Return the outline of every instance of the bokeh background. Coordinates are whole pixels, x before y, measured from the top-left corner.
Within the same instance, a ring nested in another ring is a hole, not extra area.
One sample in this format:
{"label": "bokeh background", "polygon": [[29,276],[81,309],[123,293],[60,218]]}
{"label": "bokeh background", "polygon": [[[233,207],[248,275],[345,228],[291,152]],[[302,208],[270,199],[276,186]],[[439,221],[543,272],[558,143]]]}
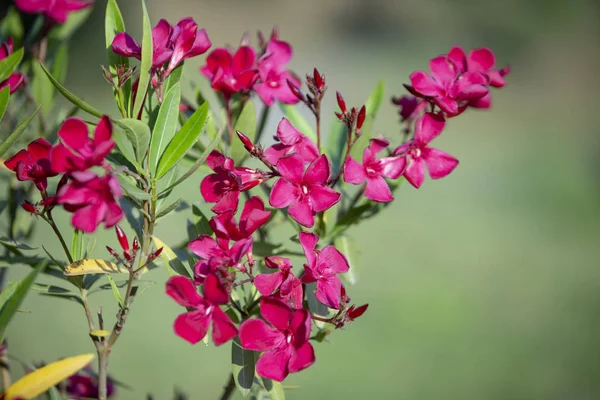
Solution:
{"label": "bokeh background", "polygon": [[[598,110],[600,47],[600,6],[594,0],[508,0],[502,1],[448,0],[278,0],[147,0],[153,24],[161,17],[173,22],[192,15],[208,32],[214,46],[237,45],[243,32],[268,31],[277,24],[282,38],[294,45],[293,69],[302,75],[316,66],[327,76],[326,111],[334,111],[336,90],[341,90],[349,104],[362,104],[379,79],[386,79],[386,98],[375,127],[391,140],[399,141],[398,117],[388,98],[401,93],[411,71],[427,68],[427,61],[458,43],[466,48],[490,46],[496,53],[499,66],[512,65],[507,87],[493,92],[493,108],[487,112],[470,111],[448,123],[447,129],[434,145],[460,158],[461,165],[446,179],[426,182],[418,191],[404,184],[387,212],[349,231],[360,247],[359,284],[348,289],[356,303],[370,302],[369,311],[359,321],[331,336],[331,343],[316,345],[317,363],[304,372],[290,376],[285,384],[296,388],[287,392],[288,399],[541,399],[600,399],[600,185],[600,128]],[[230,368],[229,347],[191,346],[173,335],[170,324],[182,309],[162,293],[166,273],[159,268],[146,277],[158,282],[135,302],[125,330],[111,357],[110,373],[132,388],[119,390],[121,399],[142,399],[150,392],[158,399],[169,399],[176,387],[195,399],[217,399]],[[64,356],[92,351],[83,314],[77,304],[31,294],[22,306],[32,312],[17,315],[7,334],[12,354],[24,359],[52,361]],[[101,109],[110,110],[111,92],[103,80],[99,66],[104,63],[103,0],[98,0],[91,18],[73,39],[67,87]],[[160,224],[156,233],[173,244],[185,240],[184,215],[175,214]],[[141,10],[138,1],[120,0],[128,29],[141,38]],[[92,297],[94,307],[103,306],[106,322],[112,324],[116,310],[109,292]],[[209,87],[198,71],[204,56],[186,64],[184,80]],[[199,173],[178,194],[190,203],[201,200],[198,188]],[[33,244],[59,250],[55,239],[41,226]],[[111,232],[100,234],[97,248],[117,244]],[[24,271],[12,269],[8,279],[18,279]],[[274,115],[269,124],[272,133],[280,116]]]}

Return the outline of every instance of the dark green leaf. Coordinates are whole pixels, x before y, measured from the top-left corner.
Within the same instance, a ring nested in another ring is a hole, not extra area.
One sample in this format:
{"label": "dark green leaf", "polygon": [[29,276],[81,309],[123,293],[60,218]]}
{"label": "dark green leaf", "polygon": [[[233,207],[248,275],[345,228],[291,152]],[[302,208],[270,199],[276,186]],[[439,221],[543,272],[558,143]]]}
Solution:
{"label": "dark green leaf", "polygon": [[280,382],[279,382],[264,378],[261,378],[264,386],[269,395],[270,400],[285,400],[285,396],[283,388]]}
{"label": "dark green leaf", "polygon": [[10,94],[10,86],[7,85],[7,86],[0,91],[0,122],[7,108],[9,102]]}
{"label": "dark green leaf", "polygon": [[52,74],[56,79],[59,83],[63,84],[66,78],[68,69],[68,56],[69,56],[67,43],[61,43],[57,51],[53,61],[52,70]]}
{"label": "dark green leaf", "polygon": [[119,181],[121,187],[125,193],[125,194],[134,199],[139,200],[149,200],[152,196],[148,193],[137,187],[130,179],[120,173],[117,177]]}
{"label": "dark green leaf", "polygon": [[114,140],[118,150],[123,157],[134,167],[139,174],[145,175],[145,172],[143,168],[137,160],[134,154],[133,146],[126,137],[126,134],[124,133],[125,129],[120,130],[114,130],[113,132],[112,139]]}
{"label": "dark green leaf", "polygon": [[203,103],[186,122],[177,134],[173,138],[165,150],[159,162],[157,173],[159,179],[179,161],[184,156],[197,140],[203,129],[207,118],[208,108],[208,103]]}
{"label": "dark green leaf", "polygon": [[126,136],[132,144],[135,153],[136,159],[141,165],[148,150],[148,146],[150,142],[150,128],[144,122],[131,118],[126,118],[117,122],[118,125],[122,127]]}
{"label": "dark green leaf", "polygon": [[345,256],[348,261],[350,267],[349,271],[340,275],[345,281],[351,285],[353,285],[357,283],[359,275],[358,274],[358,251],[359,247],[355,241],[351,238],[344,235],[340,235],[334,238],[334,244],[335,248],[341,252]]}
{"label": "dark green leaf", "polygon": [[17,281],[13,282],[10,282],[0,293],[0,311],[4,305],[15,292],[19,286],[20,282],[21,281]]}
{"label": "dark green leaf", "polygon": [[145,101],[145,95],[150,82],[150,76],[153,58],[153,49],[152,28],[146,5],[144,0],[142,0],[143,18],[142,58],[141,56],[139,82],[136,97],[136,102],[133,115],[135,117],[139,115]]}
{"label": "dark green leaf", "polygon": [[198,204],[192,204],[192,210],[194,217],[195,215],[194,221],[196,229],[199,235],[204,234],[211,235],[213,232],[208,222],[208,219],[200,209]]}
{"label": "dark green leaf", "polygon": [[18,287],[10,298],[6,302],[0,313],[0,342],[2,341],[8,324],[21,304],[25,296],[39,273],[44,270],[48,263],[48,260],[43,260],[28,274],[26,278],[21,281]]}
{"label": "dark green leaf", "polygon": [[292,125],[302,133],[307,136],[315,143],[317,143],[317,138],[316,134],[313,129],[311,124],[308,123],[305,118],[301,115],[296,106],[282,103],[279,103],[282,111],[285,116],[292,124]]}
{"label": "dark green leaf", "polygon": [[182,275],[191,278],[192,274],[187,270],[185,266],[178,258],[174,251],[167,245],[162,241],[155,236],[153,236],[154,246],[155,244],[156,249],[163,247],[160,257],[163,261],[168,273],[171,275]]}
{"label": "dark green leaf", "polygon": [[237,387],[243,397],[246,397],[250,391],[254,380],[255,372],[255,367],[257,355],[254,351],[242,349],[240,340],[237,336],[232,343],[232,350],[231,354],[232,362],[232,373]]}
{"label": "dark green leaf", "polygon": [[153,130],[149,156],[149,167],[154,176],[161,156],[169,143],[175,134],[178,122],[179,107],[181,96],[180,83],[176,83],[170,90],[168,90],[160,107],[157,119]]}
{"label": "dark green leaf", "polygon": [[17,48],[22,43],[24,34],[24,30],[23,25],[21,21],[21,15],[16,7],[10,7],[7,14],[4,17],[0,23],[0,31],[7,37],[12,37]]}
{"label": "dark green leaf", "polygon": [[177,199],[175,202],[161,209],[157,212],[156,219],[162,218],[174,210],[180,205],[181,199]]}
{"label": "dark green leaf", "polygon": [[282,244],[277,244],[260,241],[255,241],[252,248],[253,250],[253,254],[259,257],[265,257],[270,256],[275,254],[276,250],[280,248]]}
{"label": "dark green leaf", "polygon": [[2,157],[6,152],[16,141],[25,130],[27,126],[34,117],[41,107],[37,106],[39,107],[34,111],[32,115],[30,116],[20,124],[17,127],[0,145],[0,157]]}
{"label": "dark green leaf", "polygon": [[244,160],[250,155],[235,133],[235,131],[240,131],[245,135],[253,142],[255,138],[257,123],[255,107],[252,101],[248,100],[244,106],[235,124],[234,133],[230,147],[230,152],[229,156],[234,160],[236,165],[241,165]]}
{"label": "dark green leaf", "polygon": [[9,78],[11,74],[15,71],[21,61],[23,57],[24,51],[22,47],[12,54],[4,59],[0,60],[0,82],[1,82]]}
{"label": "dark green leaf", "polygon": [[4,237],[0,237],[0,244],[8,248],[22,250],[34,250],[37,249],[29,246],[29,245],[15,241],[15,240]]}
{"label": "dark green leaf", "polygon": [[44,66],[45,65],[40,64],[42,69],[48,77],[54,86],[66,99],[79,108],[84,111],[91,115],[101,118],[103,114],[102,112],[77,97],[60,84]]}
{"label": "dark green leaf", "polygon": [[117,54],[112,51],[112,43],[117,33],[126,31],[124,20],[116,0],[108,0],[107,3],[105,17],[105,40],[108,62],[110,69],[113,74],[116,74],[116,70],[115,66],[122,65],[129,66],[128,58]]}
{"label": "dark green leaf", "polygon": [[[307,302],[308,308],[311,313],[323,317],[327,317],[329,313],[328,307],[317,300],[315,296],[316,283],[308,283],[305,287],[305,291]],[[315,321],[316,325],[321,329],[325,323],[320,321]]]}

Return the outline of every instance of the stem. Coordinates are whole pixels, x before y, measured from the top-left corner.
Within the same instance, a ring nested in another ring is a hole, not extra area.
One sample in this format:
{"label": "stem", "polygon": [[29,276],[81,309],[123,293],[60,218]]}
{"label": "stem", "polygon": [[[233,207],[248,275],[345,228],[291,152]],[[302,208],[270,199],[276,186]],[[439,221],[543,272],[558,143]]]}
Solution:
{"label": "stem", "polygon": [[356,137],[353,141],[352,139],[352,127],[348,125],[347,141],[346,152],[341,164],[337,175],[330,185],[333,189],[341,177],[342,174],[344,169],[344,166],[350,154],[351,149],[353,145],[356,141]]}
{"label": "stem", "polygon": [[107,388],[108,366],[108,359],[110,348],[103,345],[103,349],[98,351],[98,400],[105,400],[107,397]]}
{"label": "stem", "polygon": [[316,125],[317,143],[317,147],[320,154],[321,152],[321,137],[320,110],[320,102],[319,100],[317,111],[315,114],[316,120]]}
{"label": "stem", "polygon": [[222,394],[220,398],[220,400],[226,400],[230,399],[235,389],[235,382],[233,374],[230,374],[227,382],[225,386]]}
{"label": "stem", "polygon": [[53,218],[50,210],[48,210],[45,217],[42,214],[42,218],[47,221],[52,228],[59,240],[68,259],[70,263],[73,263],[74,261],[71,254],[69,249],[64,239]]}

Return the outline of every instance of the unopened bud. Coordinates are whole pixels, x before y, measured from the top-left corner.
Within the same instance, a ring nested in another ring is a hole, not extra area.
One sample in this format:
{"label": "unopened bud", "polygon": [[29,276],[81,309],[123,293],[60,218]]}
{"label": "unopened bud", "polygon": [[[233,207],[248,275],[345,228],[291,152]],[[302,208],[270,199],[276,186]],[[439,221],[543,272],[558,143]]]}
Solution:
{"label": "unopened bud", "polygon": [[38,215],[38,211],[35,205],[32,203],[26,200],[20,206],[26,211],[35,215]]}
{"label": "unopened bud", "polygon": [[122,249],[126,252],[130,251],[129,250],[129,246],[128,239],[124,231],[117,224],[115,227],[115,231],[120,245]]}
{"label": "unopened bud", "polygon": [[366,109],[364,105],[363,105],[358,114],[356,126],[357,130],[360,131],[363,125],[366,115]]}
{"label": "unopened bud", "polygon": [[68,183],[68,177],[66,174],[62,176],[57,186],[56,193],[59,193],[60,189],[65,185]]}
{"label": "unopened bud", "polygon": [[344,115],[347,111],[346,104],[340,92],[336,92],[336,96],[338,104],[343,114],[344,112]]}
{"label": "unopened bud", "polygon": [[103,72],[104,77],[110,84],[114,86],[114,81],[111,73],[102,65],[101,67]]}
{"label": "unopened bud", "polygon": [[133,252],[136,253],[139,249],[139,244],[137,236],[135,237],[134,238],[132,244]]}
{"label": "unopened bud", "polygon": [[107,251],[114,257],[118,259],[119,257],[119,256],[111,247],[107,246],[106,247]]}
{"label": "unopened bud", "polygon": [[305,102],[305,98],[304,96],[300,90],[292,81],[288,79],[287,82],[288,86],[293,94],[301,101]]}
{"label": "unopened bud", "polygon": [[320,91],[321,91],[324,89],[325,83],[324,78],[319,72],[316,67],[315,69],[314,67],[313,75],[313,79],[314,77],[315,84]]}
{"label": "unopened bud", "polygon": [[344,121],[345,116],[344,115],[344,114],[337,112],[335,112],[336,117],[341,121]]}
{"label": "unopened bud", "polygon": [[348,311],[346,315],[348,316],[350,320],[353,320],[361,316],[365,313],[368,308],[368,304],[363,305],[356,308],[355,308],[354,304]]}
{"label": "unopened bud", "polygon": [[251,153],[254,151],[254,145],[250,139],[248,137],[238,130],[236,130],[237,135],[240,140],[241,141],[248,152]]}
{"label": "unopened bud", "polygon": [[152,262],[162,253],[163,247],[161,247],[148,257],[147,264],[148,262],[148,264]]}

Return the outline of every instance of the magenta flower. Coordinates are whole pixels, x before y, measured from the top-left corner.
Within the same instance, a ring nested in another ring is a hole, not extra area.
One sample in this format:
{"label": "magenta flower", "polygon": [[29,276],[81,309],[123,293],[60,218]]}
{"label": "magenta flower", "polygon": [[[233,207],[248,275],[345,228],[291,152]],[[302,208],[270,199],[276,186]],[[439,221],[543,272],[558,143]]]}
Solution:
{"label": "magenta flower", "polygon": [[292,264],[288,258],[277,256],[265,257],[265,263],[268,268],[279,270],[269,274],[260,274],[255,277],[254,284],[259,292],[264,296],[272,296],[280,299],[293,308],[298,309],[302,309],[303,293],[302,282],[291,272]]}
{"label": "magenta flower", "polygon": [[449,57],[442,55],[431,60],[430,63],[431,76],[422,71],[413,72],[410,76],[412,87],[408,89],[414,94],[423,97],[430,98],[442,111],[451,116],[457,115],[463,111],[467,104],[483,97],[488,93],[486,78],[481,74],[474,72],[469,72],[461,73],[460,67]]}
{"label": "magenta flower", "polygon": [[196,255],[201,258],[194,266],[195,274],[194,279],[196,283],[202,283],[208,274],[217,273],[220,268],[231,267],[243,271],[247,270],[242,264],[242,259],[244,256],[252,253],[252,238],[244,239],[238,241],[230,248],[228,239],[214,239],[210,236],[206,235],[201,235],[197,238],[189,243],[188,248]]}
{"label": "magenta flower", "polygon": [[405,155],[407,159],[407,165],[403,175],[415,188],[419,188],[423,182],[424,178],[425,164],[432,179],[439,179],[445,177],[455,169],[459,162],[456,158],[440,150],[427,146],[431,141],[441,134],[445,125],[445,121],[441,114],[426,113],[416,122],[414,140],[399,147],[394,151],[394,155]]}
{"label": "magenta flower", "polygon": [[[12,94],[19,89],[25,80],[25,75],[17,72],[13,72],[8,78],[0,82],[0,91],[9,85],[10,94]],[[13,53],[13,41],[10,36],[7,41],[0,46],[0,61],[2,61]]]}
{"label": "magenta flower", "polygon": [[309,228],[313,226],[316,213],[325,211],[338,202],[342,195],[327,186],[331,171],[329,160],[325,155],[321,155],[312,162],[304,172],[304,161],[300,155],[292,155],[281,158],[276,165],[281,176],[273,185],[269,200],[271,206],[278,208],[289,207],[288,211],[291,217],[300,224]]}
{"label": "magenta flower", "polygon": [[369,146],[366,147],[363,154],[363,163],[361,164],[349,156],[344,165],[344,180],[355,185],[361,184],[366,180],[365,196],[370,199],[377,202],[388,202],[394,200],[390,189],[384,178],[397,179],[402,173],[406,164],[405,158],[400,156],[396,156],[376,158],[376,155],[389,145],[389,141],[382,139],[371,139]]}
{"label": "magenta flower", "polygon": [[313,161],[319,156],[319,152],[314,142],[298,130],[290,123],[288,119],[283,118],[278,125],[277,130],[277,137],[280,142],[275,144],[264,151],[264,155],[267,160],[273,164],[277,164],[280,158],[288,155],[295,154],[300,155],[305,163],[309,163]]}
{"label": "magenta flower", "polygon": [[166,282],[166,293],[180,305],[193,310],[179,315],[174,322],[174,330],[177,335],[192,344],[196,344],[205,337],[212,322],[212,340],[217,347],[234,338],[237,334],[237,330],[230,318],[219,306],[228,303],[229,295],[216,275],[208,275],[205,280],[203,286],[204,298],[198,293],[195,286],[188,278],[181,276],[173,276]]}
{"label": "magenta flower", "polygon": [[42,193],[47,189],[47,177],[57,176],[57,172],[52,167],[50,161],[50,153],[52,146],[46,139],[37,139],[28,145],[27,150],[21,150],[11,158],[7,159],[4,163],[7,168],[15,172],[18,180],[23,181],[31,180],[35,185]]}
{"label": "magenta flower", "polygon": [[[473,49],[468,56],[461,47],[455,46],[449,51],[448,56],[460,69],[462,73],[469,71],[479,73],[485,77],[489,86],[500,88],[506,84],[504,77],[510,72],[510,67],[498,70],[494,69],[495,61],[495,57],[492,51],[488,48]],[[472,102],[468,105],[478,108],[489,108],[491,105],[491,97],[489,93],[483,97]]]}
{"label": "magenta flower", "polygon": [[253,196],[245,204],[240,217],[239,226],[235,220],[235,211],[227,211],[212,218],[209,223],[218,238],[228,240],[237,241],[251,237],[254,232],[268,221],[271,212],[265,210],[263,200],[257,196]]}
{"label": "magenta flower", "polygon": [[201,193],[205,201],[211,203],[216,203],[211,210],[218,214],[228,211],[233,211],[237,210],[240,192],[248,190],[262,182],[263,177],[262,173],[252,169],[243,167],[234,167],[234,163],[232,159],[215,150],[213,150],[206,160],[207,164],[215,173],[207,176],[201,181],[200,188]]}
{"label": "magenta flower", "polygon": [[94,1],[74,0],[15,0],[15,4],[22,12],[35,14],[36,13],[40,13],[52,21],[61,24],[65,23],[70,13],[91,6]]}
{"label": "magenta flower", "polygon": [[290,61],[292,57],[292,48],[287,42],[271,39],[267,45],[265,54],[258,60],[258,69],[260,77],[260,81],[254,85],[254,89],[267,106],[271,106],[275,100],[289,104],[296,104],[299,100],[289,87],[287,80],[291,81],[296,87],[300,87],[300,80],[289,71],[284,68]]}
{"label": "magenta flower", "polygon": [[[93,373],[90,368],[88,372],[80,373],[73,375],[66,380],[66,392],[69,396],[70,399],[81,399],[98,398],[99,394],[98,379],[89,375]],[[112,378],[108,377],[107,382],[107,397],[112,397],[116,393]]]}
{"label": "magenta flower", "polygon": [[393,97],[391,102],[395,105],[399,107],[399,113],[401,118],[401,122],[412,121],[419,117],[421,113],[425,111],[429,103],[423,99],[418,97],[412,96],[403,96],[399,98]]}
{"label": "magenta flower", "polygon": [[168,65],[166,74],[168,74],[180,64],[185,59],[191,58],[203,54],[210,48],[212,44],[207,35],[205,29],[199,29],[197,24],[190,16],[179,21],[175,28],[175,33],[172,39],[175,43],[174,44],[172,57]]}
{"label": "magenta flower", "polygon": [[305,265],[305,273],[301,279],[303,283],[307,283],[316,282],[316,289],[315,296],[317,300],[331,308],[339,309],[340,305],[342,285],[341,281],[337,274],[346,272],[350,269],[348,262],[344,255],[331,245],[326,247],[321,250],[316,250],[316,246],[319,239],[317,235],[306,232],[300,232],[299,239],[304,251],[308,264]]}
{"label": "magenta flower", "polygon": [[[159,68],[170,59],[173,53],[174,40],[173,36],[174,32],[173,28],[165,19],[161,19],[152,30],[153,50],[153,57],[152,68]],[[141,47],[132,36],[125,32],[119,32],[113,40],[112,45],[113,52],[125,57],[133,57],[141,61]]]}
{"label": "magenta flower", "polygon": [[249,46],[241,45],[233,56],[227,48],[218,48],[212,51],[208,56],[206,61],[206,65],[200,68],[201,73],[211,80],[211,85],[214,90],[222,93],[228,99],[234,94],[240,92],[247,92],[251,90],[258,76],[258,72],[256,68],[256,57],[255,50]]}
{"label": "magenta flower", "polygon": [[309,312],[303,309],[293,310],[277,299],[263,297],[261,301],[260,310],[263,317],[269,324],[260,319],[251,318],[243,322],[240,326],[239,336],[243,348],[263,353],[256,364],[256,371],[261,377],[281,382],[291,373],[298,372],[312,365],[315,361],[314,349],[309,342],[311,327],[311,320]]}
{"label": "magenta flower", "polygon": [[82,171],[94,166],[99,166],[104,164],[104,160],[116,143],[111,139],[112,133],[112,122],[108,116],[103,116],[96,127],[94,133],[94,138],[90,139],[88,135],[88,128],[85,122],[78,118],[69,118],[63,123],[58,132],[59,137],[61,142],[53,148],[51,154],[52,168],[58,172],[63,172]]}
{"label": "magenta flower", "polygon": [[94,232],[100,223],[104,222],[105,227],[109,228],[117,224],[122,218],[124,214],[117,201],[122,195],[121,189],[118,182],[117,178],[111,175],[100,177],[90,172],[73,172],[71,181],[61,188],[57,194],[57,200],[59,204],[63,204],[66,210],[74,213],[71,222],[74,227],[88,233]]}

